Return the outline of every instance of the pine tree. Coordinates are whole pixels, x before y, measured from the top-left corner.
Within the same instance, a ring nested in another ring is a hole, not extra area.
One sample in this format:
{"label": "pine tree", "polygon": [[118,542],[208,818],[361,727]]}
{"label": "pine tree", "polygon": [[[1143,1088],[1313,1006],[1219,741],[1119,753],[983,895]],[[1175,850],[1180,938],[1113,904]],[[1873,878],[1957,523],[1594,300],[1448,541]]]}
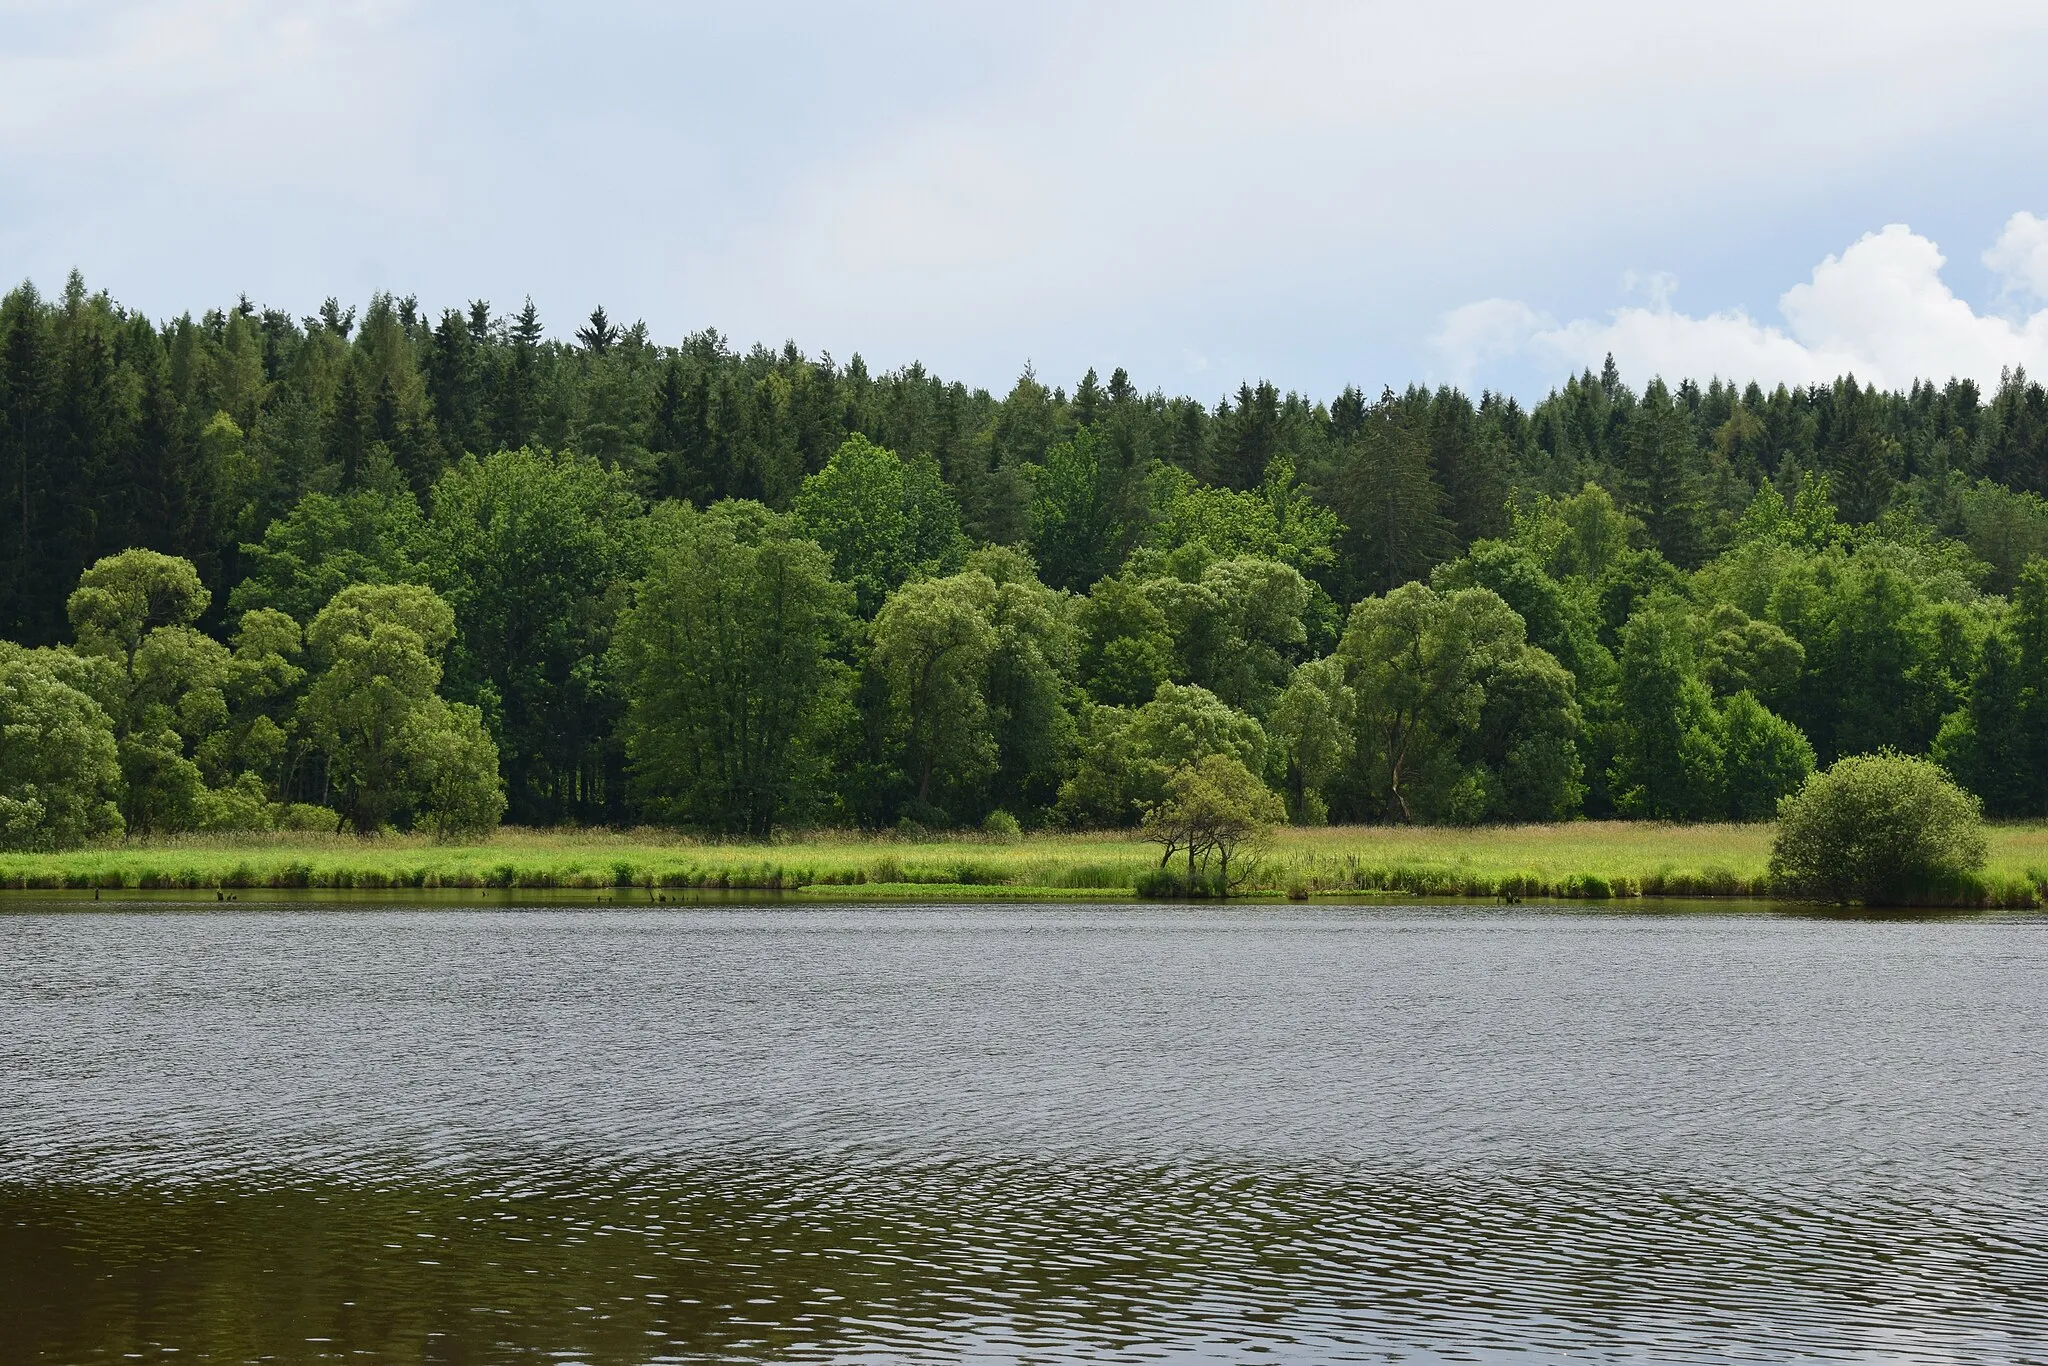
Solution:
{"label": "pine tree", "polygon": [[1347,385],[1332,403],[1329,412],[1331,437],[1339,443],[1350,441],[1364,429],[1369,405],[1363,392],[1356,385]]}
{"label": "pine tree", "polygon": [[[619,329],[610,322],[602,305],[593,309],[587,324],[576,332],[576,337],[591,354],[601,356],[607,353],[620,337]],[[526,319],[522,313],[522,323]]]}
{"label": "pine tree", "polygon": [[1081,426],[1093,426],[1100,415],[1104,400],[1103,391],[1099,383],[1096,370],[1091,365],[1086,372],[1075,393],[1071,406],[1071,411],[1074,421]]}
{"label": "pine tree", "polygon": [[34,286],[25,283],[0,300],[0,480],[4,480],[4,504],[7,550],[4,608],[0,612],[7,638],[31,644],[52,643],[64,629],[60,596],[53,598],[43,573],[48,561],[41,531],[47,493],[45,459],[52,416],[50,409],[53,363],[48,315]]}
{"label": "pine tree", "polygon": [[344,491],[357,487],[362,476],[369,438],[360,388],[354,366],[350,364],[345,366],[326,428],[326,458],[330,467],[338,470],[340,486]]}
{"label": "pine tree", "polygon": [[509,353],[499,377],[499,388],[494,409],[497,444],[504,449],[518,449],[531,444],[538,421],[539,349],[543,335],[535,306],[529,296],[508,331]]}
{"label": "pine tree", "polygon": [[447,309],[427,342],[425,373],[430,404],[440,437],[454,450],[482,454],[480,367],[478,336],[457,309]]}
{"label": "pine tree", "polygon": [[1219,413],[1216,448],[1212,457],[1212,481],[1237,490],[1257,488],[1263,480],[1267,465],[1280,446],[1280,397],[1276,386],[1263,380],[1257,386],[1241,385],[1235,407]]}
{"label": "pine tree", "polygon": [[2009,817],[2041,815],[2044,778],[2038,766],[2031,761],[2027,714],[2033,691],[2026,687],[2017,652],[2003,632],[1993,631],[1985,640],[1979,667],[1972,679],[1968,707],[1945,724],[1936,747],[1937,758],[1983,801],[1990,816]]}
{"label": "pine tree", "polygon": [[1347,529],[1340,545],[1340,582],[1354,597],[1383,592],[1427,574],[1430,567],[1456,554],[1455,530],[1444,512],[1445,495],[1432,476],[1426,436],[1407,421],[1395,396],[1388,390],[1367,414],[1355,435],[1335,450],[1313,479],[1323,500],[1336,511]]}
{"label": "pine tree", "polygon": [[1658,548],[1672,562],[1688,569],[1705,558],[1704,529],[1701,525],[1702,490],[1699,473],[1700,455],[1689,412],[1675,400],[1661,380],[1653,380],[1627,419],[1620,457],[1628,508],[1642,518]]}

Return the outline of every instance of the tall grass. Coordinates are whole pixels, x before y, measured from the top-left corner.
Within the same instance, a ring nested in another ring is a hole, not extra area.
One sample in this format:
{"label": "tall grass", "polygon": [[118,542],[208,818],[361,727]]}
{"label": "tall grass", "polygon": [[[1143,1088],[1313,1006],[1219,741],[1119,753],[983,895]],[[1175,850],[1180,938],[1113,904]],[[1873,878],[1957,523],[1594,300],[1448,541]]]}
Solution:
{"label": "tall grass", "polygon": [[[821,896],[1129,895],[1158,860],[1156,848],[1119,833],[1038,835],[1006,843],[969,835],[919,839],[831,832],[752,843],[703,840],[659,830],[532,830],[507,827],[478,842],[442,844],[421,837],[290,834],[171,837],[47,854],[0,854],[0,888],[221,890],[252,889],[624,889],[653,898],[668,892],[743,891]],[[1471,829],[1351,827],[1283,830],[1254,867],[1250,893],[1301,897],[1375,895],[1602,899],[1648,897],[1769,897],[1777,894],[1767,873],[1771,826],[1602,822]],[[2048,825],[1994,826],[1986,872],[1929,899],[1956,906],[2035,906],[2048,890]]]}

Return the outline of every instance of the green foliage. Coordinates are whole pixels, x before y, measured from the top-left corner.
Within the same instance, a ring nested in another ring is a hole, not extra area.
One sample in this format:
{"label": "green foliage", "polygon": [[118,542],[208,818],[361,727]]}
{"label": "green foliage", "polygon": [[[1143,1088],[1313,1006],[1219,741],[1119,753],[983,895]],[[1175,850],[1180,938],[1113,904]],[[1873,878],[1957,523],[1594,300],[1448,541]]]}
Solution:
{"label": "green foliage", "polygon": [[1651,382],[1625,422],[1618,451],[1619,481],[1630,511],[1641,519],[1653,545],[1664,557],[1681,566],[1692,567],[1703,559],[1708,529],[1703,523],[1704,454],[1694,434],[1690,416],[1660,379]]}
{"label": "green foliage", "polygon": [[1525,647],[1522,622],[1498,595],[1480,587],[1441,593],[1422,583],[1407,583],[1385,595],[1358,603],[1337,651],[1356,699],[1358,750],[1369,802],[1383,818],[1405,822],[1471,813],[1468,775],[1459,761],[1464,738],[1479,725],[1489,677],[1520,658]]}
{"label": "green foliage", "polygon": [[1070,824],[1129,825],[1162,794],[1167,775],[1210,754],[1227,754],[1254,772],[1264,769],[1266,733],[1256,720],[1234,709],[1204,687],[1162,683],[1154,699],[1135,709],[1096,706],[1084,709],[1081,720],[1081,747],[1075,767],[1060,789],[1058,815]]}
{"label": "green foliage", "polygon": [[1844,545],[1851,539],[1850,530],[1839,521],[1827,475],[1804,472],[1792,503],[1788,505],[1776,487],[1767,483],[1760,486],[1733,531],[1736,545],[1776,545],[1813,553]]}
{"label": "green foliage", "polygon": [[2048,501],[2035,492],[2011,490],[1989,480],[1977,480],[1954,490],[1952,524],[1974,555],[1990,566],[1989,587],[2001,592],[2011,591],[2029,562],[2048,556]]}
{"label": "green foliage", "polygon": [[83,574],[66,608],[85,652],[113,657],[132,673],[137,653],[154,630],[190,626],[206,609],[211,599],[191,562],[149,550],[131,549],[100,560]]}
{"label": "green foliage", "polygon": [[1697,653],[1683,609],[1673,599],[1655,599],[1630,619],[1622,633],[1620,699],[1623,722],[1610,780],[1619,808],[1627,814],[1662,819],[1706,819],[1722,810],[1726,802],[1720,716],[1707,685],[1700,679]]}
{"label": "green foliage", "polygon": [[222,788],[246,786],[244,779],[257,778],[267,791],[282,791],[286,783],[286,768],[293,756],[292,716],[307,671],[301,666],[302,634],[297,622],[279,610],[265,608],[243,613],[222,685],[226,721],[196,744],[194,756],[208,782]]}
{"label": "green foliage", "polygon": [[[1164,780],[1136,740],[1166,685],[1264,730],[1254,767],[1284,792],[1294,819],[1512,820],[1615,812],[1754,818],[1803,770],[1802,736],[1825,758],[1882,747],[1940,756],[2002,816],[2048,812],[2048,568],[2028,568],[2048,543],[2048,389],[2017,373],[1988,398],[1963,381],[1888,395],[1849,380],[1799,389],[1676,382],[1632,390],[1614,366],[1572,377],[1534,407],[1439,387],[1316,398],[1253,382],[1214,400],[1139,392],[1123,370],[1060,387],[1026,371],[1005,396],[906,367],[892,372],[698,333],[667,346],[597,310],[571,341],[552,341],[531,303],[500,316],[481,300],[429,323],[409,300],[330,301],[307,319],[242,305],[155,325],[72,279],[57,298],[19,287],[0,306],[0,635],[38,647],[76,636],[77,652],[41,658],[53,678],[97,702],[113,727],[129,831],[246,828],[340,801],[355,821],[473,824],[494,802],[478,735],[497,747],[515,821],[675,820],[728,830],[837,814],[872,824],[970,825],[991,812],[1129,823]],[[679,508],[740,498],[723,516],[747,555],[811,538],[864,619],[903,599],[886,633],[817,620],[818,715],[743,787],[775,797],[715,798],[689,768],[628,759],[697,732],[697,714],[647,669],[636,722],[613,644],[628,586],[649,576],[647,540],[685,525]],[[346,589],[428,583],[453,610],[453,635],[400,709],[426,727],[378,778],[333,727],[333,663],[299,637]],[[1523,624],[1519,645],[1481,644],[1467,678],[1412,710],[1393,674],[1339,649],[1344,603],[1392,595],[1425,576],[1440,599],[1485,590]],[[977,646],[932,653],[946,614]],[[759,530],[787,508],[799,525]]]}
{"label": "green foliage", "polygon": [[650,568],[618,624],[613,657],[627,701],[623,732],[637,793],[648,809],[668,819],[709,828],[759,834],[814,807],[824,743],[844,706],[845,669],[831,654],[851,628],[852,593],[832,578],[830,561],[816,544],[795,535],[792,523],[755,503],[723,502],[700,514],[677,506],[658,529]]}
{"label": "green foliage", "polygon": [[1983,868],[1987,847],[1978,801],[1931,762],[1889,752],[1847,757],[1812,777],[1780,806],[1778,831],[1771,855],[1771,874],[1799,894],[1838,903],[1891,904],[1952,892]]}
{"label": "green foliage", "polygon": [[1769,820],[1775,815],[1780,800],[1800,787],[1814,770],[1813,748],[1797,727],[1767,709],[1753,694],[1744,690],[1727,699],[1720,709],[1721,755],[1726,796],[1725,815],[1739,821]]}
{"label": "green foliage", "polygon": [[1933,757],[1979,796],[1993,816],[2034,817],[2048,812],[2048,654],[2048,561],[2034,560],[2020,573],[2005,620],[1987,635],[1969,683],[1967,703],[1946,717],[1933,745]]}
{"label": "green foliage", "polygon": [[474,836],[498,825],[507,805],[499,769],[499,751],[476,708],[458,703],[444,703],[439,707],[421,707],[407,735],[415,823],[443,840]]}
{"label": "green foliage", "polygon": [[997,749],[997,768],[986,789],[989,800],[1021,809],[1041,809],[1054,800],[1076,741],[1076,729],[1068,697],[1076,666],[1076,640],[1068,597],[1043,586],[1028,555],[1014,548],[988,547],[968,557],[968,572],[984,574],[996,588],[986,612],[994,637],[983,688]]}
{"label": "green foliage", "polygon": [[480,708],[498,747],[513,819],[528,823],[602,819],[621,810],[609,776],[618,709],[607,682],[605,661],[615,617],[645,562],[641,502],[622,473],[585,456],[524,449],[463,459],[445,473],[433,489],[432,512],[418,543],[422,574],[453,610],[456,632],[448,663],[448,692]]}
{"label": "green foliage", "polygon": [[1295,569],[1275,561],[1242,557],[1214,560],[1204,542],[1194,542],[1166,555],[1145,551],[1134,557],[1130,572],[1165,621],[1172,644],[1171,677],[1209,689],[1232,706],[1259,716],[1268,711],[1307,640],[1303,617],[1311,599],[1310,586]]}
{"label": "green foliage", "polygon": [[358,583],[380,584],[419,581],[418,551],[423,525],[418,502],[407,490],[358,489],[341,495],[313,492],[300,499],[289,513],[267,524],[259,541],[240,547],[248,572],[229,598],[235,612],[272,608],[306,623],[343,588]]}
{"label": "green foliage", "polygon": [[890,713],[910,787],[913,817],[927,824],[947,824],[943,799],[956,799],[996,770],[998,752],[984,680],[999,640],[989,617],[998,591],[987,575],[972,570],[944,579],[916,580],[891,596],[872,625],[872,664],[885,682]]}
{"label": "green foliage", "polygon": [[1435,564],[1456,554],[1455,527],[1446,514],[1447,495],[1432,475],[1427,432],[1388,394],[1359,416],[1355,428],[1328,452],[1314,482],[1320,496],[1342,521],[1344,557],[1353,568],[1350,577],[1358,590],[1383,593],[1425,574]]}
{"label": "green foliage", "polygon": [[1137,706],[1150,699],[1174,671],[1174,639],[1166,614],[1137,580],[1121,576],[1100,578],[1075,610],[1080,640],[1078,667],[1081,681],[1091,699],[1106,705]]}
{"label": "green foliage", "polygon": [[1170,471],[1162,478],[1165,488],[1160,514],[1147,535],[1147,545],[1169,552],[1199,541],[1217,558],[1243,557],[1279,561],[1305,574],[1331,566],[1335,560],[1334,544],[1340,529],[1335,513],[1311,500],[1296,481],[1292,461],[1283,456],[1272,460],[1258,489],[1244,492],[1204,485],[1180,471]]}
{"label": "green foliage", "polygon": [[1794,698],[1806,661],[1805,648],[1774,623],[1755,620],[1730,603],[1717,603],[1708,611],[1701,627],[1701,676],[1715,694],[1724,697],[1747,691],[1768,704],[1782,705]]}
{"label": "green foliage", "polygon": [[1835,545],[1814,552],[1768,541],[1742,545],[1695,577],[1694,592],[1728,606],[1721,619],[1737,622],[1734,611],[1775,626],[1800,648],[1804,658],[1793,687],[1760,686],[1757,690],[1801,727],[1824,757],[1890,746],[1909,752],[1923,752],[1966,692],[1989,621],[1989,607],[1976,591],[1969,567],[1940,546],[1866,532],[1853,547]]}
{"label": "green foliage", "polygon": [[1910,580],[1889,565],[1859,565],[1841,581],[1833,597],[1831,618],[1813,653],[1809,709],[1833,754],[1851,754],[1896,744],[1923,751],[1954,698],[1931,606]]}
{"label": "green foliage", "polygon": [[206,785],[192,752],[228,720],[223,687],[230,671],[227,651],[193,626],[211,599],[189,561],[135,548],[99,560],[85,572],[66,606],[77,633],[77,653],[110,665],[90,675],[97,698],[112,720],[122,775],[122,814],[127,828],[139,832],[188,830],[198,826]]}
{"label": "green foliage", "polygon": [[232,781],[201,792],[195,803],[198,829],[210,832],[238,832],[270,829],[276,821],[264,781],[255,773],[245,773]]}
{"label": "green foliage", "polygon": [[958,566],[965,551],[957,504],[929,455],[907,461],[857,434],[847,437],[821,471],[805,479],[793,509],[804,532],[832,556],[835,577],[853,586],[862,615],[873,616],[889,592],[916,574],[936,574]]}
{"label": "green foliage", "polygon": [[1585,728],[1573,678],[1547,651],[1525,646],[1486,676],[1478,724],[1467,747],[1468,780],[1461,794],[1464,808],[1446,814],[1489,823],[1550,821],[1568,818],[1579,810],[1585,794],[1582,746]]}
{"label": "green foliage", "polygon": [[[1162,798],[1147,809],[1140,831],[1145,839],[1163,846],[1162,869],[1180,852],[1186,857],[1187,881],[1192,887],[1212,857],[1217,863],[1216,885],[1226,893],[1235,888],[1230,864],[1250,846],[1270,835],[1272,827],[1286,818],[1284,805],[1242,761],[1228,754],[1212,753],[1177,768],[1166,778]],[[1240,861],[1239,883],[1245,873]]]}
{"label": "green foliage", "polygon": [[1334,657],[1304,663],[1296,669],[1266,723],[1282,779],[1289,815],[1297,824],[1325,824],[1329,817],[1329,791],[1353,760],[1356,746],[1356,694],[1346,681],[1344,660]]}
{"label": "green foliage", "polygon": [[[1606,641],[1597,585],[1578,573],[1559,581],[1544,568],[1544,556],[1525,541],[1475,541],[1465,557],[1439,567],[1430,581],[1440,592],[1478,586],[1495,592],[1523,619],[1528,646],[1547,654],[1571,676],[1569,706],[1551,681],[1535,684],[1541,668],[1514,685],[1526,699],[1549,698],[1539,712],[1492,707],[1495,718],[1476,750],[1487,771],[1479,788],[1481,819],[1497,821],[1544,809],[1563,816],[1585,807],[1603,814],[1614,810],[1606,779],[1618,730],[1618,664]],[[1600,548],[1603,535],[1625,535],[1626,522],[1600,499],[1583,496],[1547,505],[1554,513],[1560,506],[1591,528],[1583,542],[1572,529],[1578,523],[1556,514],[1548,531],[1552,563],[1582,567],[1625,560],[1633,554],[1623,545]],[[1524,747],[1512,727],[1541,715],[1546,738]],[[1533,533],[1535,525],[1525,516],[1520,529]]]}
{"label": "green foliage", "polygon": [[112,723],[96,701],[64,676],[69,672],[47,652],[29,650],[0,641],[0,847],[17,850],[63,848],[124,833],[117,798],[123,784]]}
{"label": "green foliage", "polygon": [[505,808],[496,752],[474,708],[446,702],[436,690],[441,680],[441,657],[454,637],[454,612],[432,590],[416,585],[354,585],[339,592],[308,628],[305,639],[317,671],[297,711],[307,736],[324,754],[339,809],[359,834],[372,834],[403,815],[444,834],[494,825]]}
{"label": "green foliage", "polygon": [[1037,563],[1046,567],[1052,586],[1072,590],[1085,589],[1116,568],[1144,527],[1144,469],[1118,459],[1117,451],[1092,428],[1083,428],[1068,439],[1046,449],[1042,463],[1025,466],[1031,487],[1028,544]]}
{"label": "green foliage", "polygon": [[1496,594],[1523,620],[1527,642],[1548,652],[1578,679],[1582,687],[1612,684],[1614,661],[1599,640],[1599,619],[1583,580],[1574,591],[1545,571],[1539,552],[1523,543],[1490,540],[1475,542],[1464,557],[1438,567],[1431,575],[1430,584],[1442,593],[1465,588],[1484,588]]}
{"label": "green foliage", "polygon": [[1513,541],[1535,555],[1544,571],[1555,579],[1600,580],[1645,532],[1641,522],[1621,511],[1606,488],[1589,483],[1573,496],[1561,498],[1537,494],[1525,505],[1511,506]]}

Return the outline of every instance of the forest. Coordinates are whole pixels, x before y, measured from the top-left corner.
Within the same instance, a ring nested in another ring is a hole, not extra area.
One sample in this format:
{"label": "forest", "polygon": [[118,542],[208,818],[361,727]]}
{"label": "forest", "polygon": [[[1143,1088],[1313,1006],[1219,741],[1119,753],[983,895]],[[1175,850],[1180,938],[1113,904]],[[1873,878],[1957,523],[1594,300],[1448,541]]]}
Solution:
{"label": "forest", "polygon": [[1512,823],[1591,817],[1761,821],[1819,765],[1881,750],[1932,756],[2001,818],[2048,812],[2048,392],[2017,371],[1988,394],[1964,379],[1884,393],[1849,376],[1809,389],[1583,372],[1535,403],[1423,385],[1312,397],[1253,380],[1215,401],[1139,390],[1123,369],[1049,384],[1027,368],[1005,394],[784,346],[740,351],[710,330],[667,346],[596,308],[567,341],[548,336],[532,303],[504,312],[481,300],[431,316],[410,296],[296,317],[249,303],[153,323],[73,276],[54,298],[24,283],[0,301],[0,845],[33,849],[177,831],[663,825],[739,837],[797,830],[1134,827],[1179,774],[1221,755],[1276,794],[1291,822]]}

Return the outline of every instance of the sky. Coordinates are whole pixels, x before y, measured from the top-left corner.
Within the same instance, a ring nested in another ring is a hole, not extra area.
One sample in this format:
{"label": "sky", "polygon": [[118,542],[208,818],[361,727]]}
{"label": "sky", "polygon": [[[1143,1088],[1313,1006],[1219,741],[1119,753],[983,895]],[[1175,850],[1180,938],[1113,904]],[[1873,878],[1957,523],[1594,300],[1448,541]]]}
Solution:
{"label": "sky", "polygon": [[1963,374],[1988,384],[2013,365],[2048,375],[2048,5],[1965,0],[1833,4],[1397,3],[692,4],[228,0],[0,0],[0,277],[57,289],[69,270],[154,318],[250,299],[298,313],[388,289],[435,311],[481,297],[508,312],[530,295],[552,334],[568,337],[595,304],[671,343],[698,329],[892,368],[912,362],[1000,393],[1027,364],[1051,384],[1124,365],[1139,386],[1213,399],[1257,378],[1326,399],[1345,384],[1452,383],[1534,397],[1611,351],[1632,383],[1656,374],[1809,384],[1846,371],[1890,387]]}

